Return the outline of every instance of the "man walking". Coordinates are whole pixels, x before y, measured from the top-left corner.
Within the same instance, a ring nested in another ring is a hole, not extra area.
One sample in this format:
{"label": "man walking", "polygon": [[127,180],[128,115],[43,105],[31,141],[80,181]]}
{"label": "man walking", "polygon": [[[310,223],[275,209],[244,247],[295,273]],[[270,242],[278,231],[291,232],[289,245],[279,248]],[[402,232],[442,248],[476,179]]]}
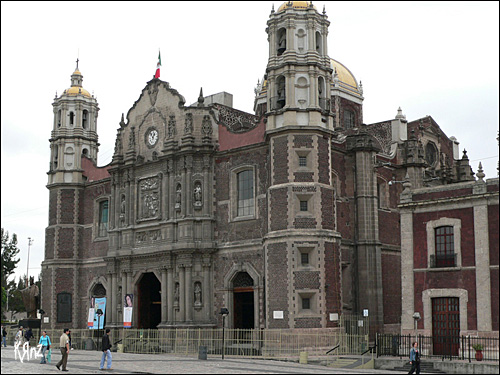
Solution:
{"label": "man walking", "polygon": [[63,333],[60,338],[60,348],[62,356],[61,360],[56,365],[59,371],[62,364],[62,371],[68,371],[66,367],[67,365],[67,361],[70,349],[69,348],[69,338],[67,334],[69,331],[68,327],[63,330]]}
{"label": "man walking", "polygon": [[100,364],[100,370],[104,370],[104,364],[106,357],[108,357],[107,364],[107,370],[112,370],[111,366],[112,364],[112,358],[110,348],[111,350],[111,345],[109,336],[110,330],[111,329],[107,328],[104,335],[102,339],[102,349],[103,353]]}

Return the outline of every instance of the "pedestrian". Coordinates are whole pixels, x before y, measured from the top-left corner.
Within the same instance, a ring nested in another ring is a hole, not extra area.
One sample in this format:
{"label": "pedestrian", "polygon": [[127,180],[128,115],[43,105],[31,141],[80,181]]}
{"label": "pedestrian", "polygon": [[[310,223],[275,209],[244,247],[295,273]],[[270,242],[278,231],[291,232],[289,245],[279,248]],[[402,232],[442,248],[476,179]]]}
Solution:
{"label": "pedestrian", "polygon": [[112,357],[110,349],[111,349],[111,345],[109,336],[110,330],[109,328],[106,328],[104,336],[102,338],[102,349],[103,353],[100,364],[100,370],[104,370],[104,364],[106,357],[108,357],[107,362],[107,370],[112,370],[111,366],[112,364]]}
{"label": "pedestrian", "polygon": [[412,348],[410,352],[410,363],[412,366],[410,372],[407,374],[413,374],[415,370],[416,371],[416,375],[420,374],[420,353],[419,353],[417,345],[418,345],[416,341],[412,343]]}
{"label": "pedestrian", "polygon": [[28,327],[28,328],[25,333],[24,336],[25,340],[28,344],[28,348],[30,346],[29,341],[30,343],[30,339],[34,336],[32,331],[31,327]]}
{"label": "pedestrian", "polygon": [[40,364],[45,364],[47,363],[45,355],[46,350],[50,350],[51,342],[50,338],[47,334],[45,330],[43,331],[42,332],[42,336],[41,336],[39,341],[39,345],[42,345],[42,359],[40,362]]}
{"label": "pedestrian", "polygon": [[6,338],[7,334],[6,327],[4,326],[2,326],[2,342],[4,347],[7,347],[6,342]]}
{"label": "pedestrian", "polygon": [[60,338],[60,349],[62,356],[61,360],[56,364],[57,369],[61,371],[61,364],[62,366],[62,371],[68,371],[66,367],[67,366],[67,362],[70,349],[69,344],[69,336],[68,338],[69,328],[64,328],[63,333]]}
{"label": "pedestrian", "polygon": [[73,350],[72,343],[71,335],[71,331],[69,330],[68,334],[69,342],[70,350]]}
{"label": "pedestrian", "polygon": [[23,345],[24,337],[23,326],[20,326],[18,331],[15,336],[15,345],[21,346]]}

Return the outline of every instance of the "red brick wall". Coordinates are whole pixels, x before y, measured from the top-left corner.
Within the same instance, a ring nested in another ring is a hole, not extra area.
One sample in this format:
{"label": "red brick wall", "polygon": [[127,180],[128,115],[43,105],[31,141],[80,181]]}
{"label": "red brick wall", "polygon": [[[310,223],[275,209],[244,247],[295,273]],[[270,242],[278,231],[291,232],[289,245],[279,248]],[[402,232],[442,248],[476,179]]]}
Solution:
{"label": "red brick wall", "polygon": [[45,237],[45,259],[53,259],[54,257],[54,252],[55,228],[47,228],[45,232],[46,232]]}
{"label": "red brick wall", "polygon": [[451,198],[472,195],[472,188],[465,188],[461,189],[431,192],[430,193],[414,194],[413,197],[413,201],[419,201],[435,199],[446,198]]}
{"label": "red brick wall", "polygon": [[286,136],[274,138],[273,160],[274,166],[273,172],[274,180],[274,184],[279,184],[288,182],[288,141]]}
{"label": "red brick wall", "polygon": [[49,197],[49,225],[53,225],[57,224],[57,200],[58,190],[54,189],[50,190]]}
{"label": "red brick wall", "polygon": [[293,279],[294,289],[320,289],[320,278],[319,271],[293,271],[294,277]]}
{"label": "red brick wall", "polygon": [[383,254],[381,255],[382,267],[383,302],[384,320],[384,324],[393,324],[400,323],[401,311],[401,259],[400,254]]}
{"label": "red brick wall", "polygon": [[72,258],[74,253],[74,228],[59,228],[58,245],[58,258]]}
{"label": "red brick wall", "polygon": [[330,184],[330,171],[331,169],[330,165],[329,148],[328,144],[330,139],[325,136],[318,136],[318,158],[319,164],[318,169],[319,179],[319,183]]}
{"label": "red brick wall", "polygon": [[281,188],[279,189],[274,189],[270,191],[271,208],[270,217],[270,225],[271,231],[275,231],[285,229],[287,228],[288,213],[287,192],[287,188]]}
{"label": "red brick wall", "polygon": [[462,209],[439,211],[424,213],[418,213],[414,215],[413,223],[414,243],[415,252],[414,253],[414,268],[427,268],[427,237],[426,226],[427,222],[437,220],[443,217],[461,219],[461,246],[462,266],[475,266],[475,242],[474,235],[473,212],[473,208]]}
{"label": "red brick wall", "polygon": [[[268,274],[267,286],[268,293],[267,297],[268,301],[268,309],[267,316],[269,317],[268,322],[268,328],[288,328],[289,311],[288,306],[288,272],[287,249],[287,243],[274,243],[268,245],[267,254],[267,269],[273,271]],[[283,319],[277,320],[273,319],[273,311],[283,311]]]}
{"label": "red brick wall", "polygon": [[335,212],[334,191],[332,190],[321,187],[321,201],[322,223],[322,228],[326,229],[335,230]]}
{"label": "red brick wall", "polygon": [[313,177],[314,173],[312,172],[294,172],[294,182],[312,182],[314,181]]}
{"label": "red brick wall", "polygon": [[294,319],[295,323],[295,328],[321,328],[321,318],[296,318]]}
{"label": "red brick wall", "polygon": [[379,236],[380,241],[385,244],[400,246],[400,218],[399,214],[395,212],[391,212],[383,210],[378,210]]}
{"label": "red brick wall", "polygon": [[61,201],[60,224],[73,224],[75,221],[74,213],[75,189],[61,189]]}
{"label": "red brick wall", "polygon": [[499,307],[499,272],[498,268],[490,270],[491,284],[491,306],[492,328],[493,331],[499,331],[499,316],[500,312]]}
{"label": "red brick wall", "polygon": [[[340,261],[340,249],[338,245],[331,242],[325,242],[325,298],[326,298],[325,305],[325,309],[329,315],[329,313],[341,313],[341,285],[342,287],[340,274],[341,270]],[[330,321],[327,316],[327,327],[332,327],[337,326],[337,322]]]}

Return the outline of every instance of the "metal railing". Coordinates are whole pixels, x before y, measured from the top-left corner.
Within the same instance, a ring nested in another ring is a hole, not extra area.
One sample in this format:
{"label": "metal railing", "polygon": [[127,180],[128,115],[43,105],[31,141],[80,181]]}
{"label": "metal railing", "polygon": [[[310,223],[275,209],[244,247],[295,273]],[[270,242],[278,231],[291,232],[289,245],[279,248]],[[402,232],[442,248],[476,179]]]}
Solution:
{"label": "metal railing", "polygon": [[450,336],[443,337],[418,335],[417,339],[412,335],[403,335],[377,334],[376,340],[377,350],[377,357],[384,356],[396,356],[402,358],[408,358],[413,342],[417,341],[419,350],[422,357],[432,358],[468,360],[470,362],[476,358],[476,351],[473,346],[481,345],[482,360],[487,361],[499,361],[499,338],[494,337]]}
{"label": "metal railing", "polygon": [[[196,329],[120,329],[111,329],[110,336],[111,341],[118,350],[130,353],[150,354],[165,353],[190,356],[197,355],[201,346],[207,347],[207,355],[221,355],[223,349],[226,356],[234,356],[268,358],[298,358],[301,352],[308,352],[308,357],[322,357],[331,347],[336,347],[335,355],[360,354],[368,347],[368,335],[349,334],[344,332],[342,328],[301,330],[285,329],[224,329],[224,349],[222,345],[222,329]],[[98,350],[104,330],[71,329],[71,344],[74,349],[85,350]],[[58,347],[62,329],[46,330],[54,347]],[[37,345],[40,335],[40,330],[33,329],[34,337],[31,341],[31,345]],[[13,344],[15,331],[7,337],[9,345]]]}

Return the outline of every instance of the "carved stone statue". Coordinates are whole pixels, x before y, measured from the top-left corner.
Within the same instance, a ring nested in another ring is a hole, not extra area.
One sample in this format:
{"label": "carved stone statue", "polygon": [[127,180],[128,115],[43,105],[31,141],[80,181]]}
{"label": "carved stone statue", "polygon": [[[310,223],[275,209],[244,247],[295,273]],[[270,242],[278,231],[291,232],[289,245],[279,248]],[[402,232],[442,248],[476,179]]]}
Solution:
{"label": "carved stone statue", "polygon": [[200,207],[202,204],[202,191],[200,183],[195,186],[194,193],[194,205],[198,207]]}
{"label": "carved stone statue", "polygon": [[180,209],[181,207],[181,202],[182,196],[181,185],[178,185],[177,188],[176,192],[175,207],[176,209]]}
{"label": "carved stone statue", "polygon": [[202,291],[200,283],[196,282],[198,283],[195,283],[194,293],[195,299],[195,305],[201,305],[202,301]]}
{"label": "carved stone statue", "polygon": [[26,310],[28,319],[29,318],[36,318],[36,299],[39,295],[39,290],[37,285],[32,284],[28,287],[20,291]]}
{"label": "carved stone statue", "polygon": [[175,284],[174,295],[174,304],[178,306],[179,304],[179,283],[177,283]]}

